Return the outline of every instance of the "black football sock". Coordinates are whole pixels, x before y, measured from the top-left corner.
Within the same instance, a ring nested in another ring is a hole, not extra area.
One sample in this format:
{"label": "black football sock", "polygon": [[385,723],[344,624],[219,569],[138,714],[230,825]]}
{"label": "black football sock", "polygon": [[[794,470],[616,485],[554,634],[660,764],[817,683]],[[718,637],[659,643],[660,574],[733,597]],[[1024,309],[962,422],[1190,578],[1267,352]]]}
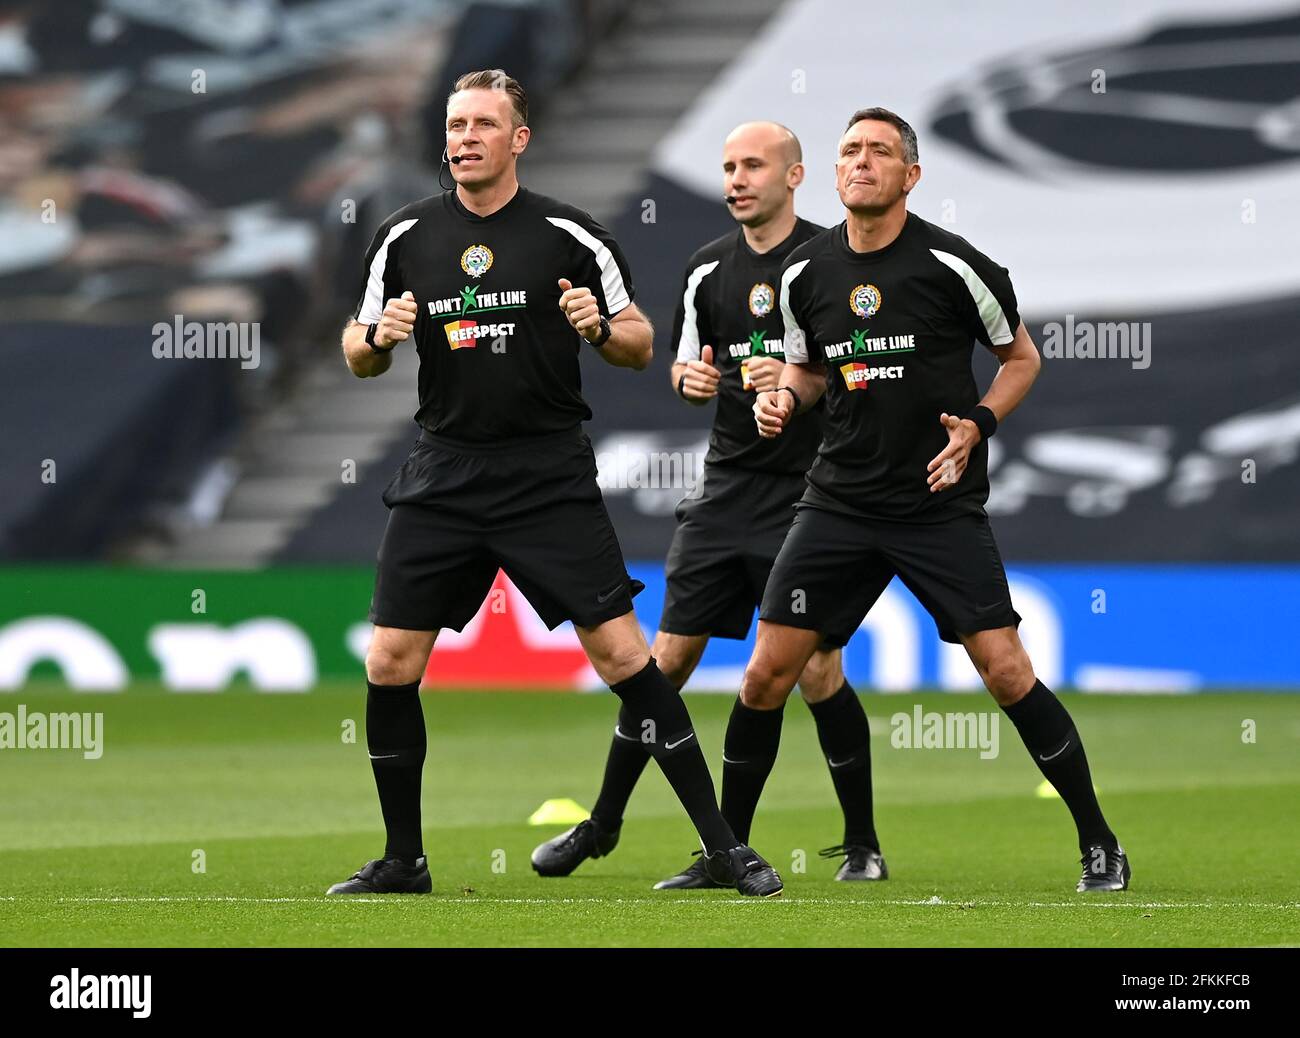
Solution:
{"label": "black football sock", "polygon": [[740,842],[748,844],[754,814],[765,783],[774,765],[779,747],[784,707],[773,710],[757,710],[744,705],[738,695],[734,703],[725,736],[723,762],[722,813]]}
{"label": "black football sock", "polygon": [[1015,726],[1039,769],[1064,800],[1075,821],[1081,850],[1093,844],[1100,844],[1113,849],[1117,847],[1117,840],[1105,821],[1096,798],[1083,745],[1068,712],[1055,695],[1039,680],[1021,700],[1003,709]]}
{"label": "black football sock", "polygon": [[632,792],[651,757],[646,747],[641,741],[641,727],[625,706],[620,710],[609,750],[602,785],[592,813],[593,819],[602,830],[612,833],[620,828],[624,812]]}
{"label": "black football sock", "polygon": [[832,781],[843,812],[845,825],[843,843],[847,846],[865,846],[879,852],[879,845],[874,826],[869,721],[859,698],[846,680],[839,690],[829,698],[809,705],[816,725],[819,742],[827,761]]}
{"label": "black football sock", "polygon": [[411,865],[423,854],[421,823],[421,777],[427,749],[427,737],[417,681],[406,685],[388,686],[367,682],[366,731],[368,749],[387,832],[385,858],[399,858]]}
{"label": "black football sock", "polygon": [[734,848],[738,843],[718,808],[712,778],[696,737],[687,709],[679,693],[659,670],[653,656],[641,671],[610,688],[621,699],[637,733],[647,733],[648,742],[643,744],[655,759],[695,826],[707,853]]}

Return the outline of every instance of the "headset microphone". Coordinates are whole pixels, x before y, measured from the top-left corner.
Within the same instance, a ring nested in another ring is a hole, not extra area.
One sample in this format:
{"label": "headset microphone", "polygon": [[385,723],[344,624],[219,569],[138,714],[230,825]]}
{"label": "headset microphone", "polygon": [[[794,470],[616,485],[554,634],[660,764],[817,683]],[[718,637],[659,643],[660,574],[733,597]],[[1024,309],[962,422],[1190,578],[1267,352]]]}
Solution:
{"label": "headset microphone", "polygon": [[723,197],[724,203],[728,205],[733,205],[738,201],[737,197],[733,195],[727,195]]}
{"label": "headset microphone", "polygon": [[450,157],[445,146],[441,159],[438,176],[439,186],[445,190],[449,190],[455,186],[455,181],[453,176],[451,185],[447,185],[443,183],[443,179],[444,171],[449,172],[447,169],[447,163],[458,164],[463,161],[462,156]]}

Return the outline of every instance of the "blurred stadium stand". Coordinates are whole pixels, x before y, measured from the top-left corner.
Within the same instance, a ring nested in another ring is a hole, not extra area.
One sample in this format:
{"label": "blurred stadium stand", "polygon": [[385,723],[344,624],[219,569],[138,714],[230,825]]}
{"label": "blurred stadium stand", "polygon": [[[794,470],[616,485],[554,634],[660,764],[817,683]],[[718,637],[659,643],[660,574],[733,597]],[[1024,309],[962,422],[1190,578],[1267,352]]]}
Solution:
{"label": "blurred stadium stand", "polygon": [[[147,326],[133,322],[90,329],[62,320],[0,326],[0,353],[13,368],[0,383],[0,403],[8,440],[0,457],[0,554],[9,559],[45,560],[97,555],[145,521],[149,500],[167,494],[189,497],[194,473],[210,462],[213,451],[232,444],[238,413],[236,368],[158,363],[147,349],[152,337]],[[39,358],[39,378],[17,377],[24,358]],[[52,462],[47,479],[41,479],[46,458]]]}
{"label": "blurred stadium stand", "polygon": [[[409,439],[415,361],[408,350],[385,379],[360,382],[349,376],[337,352],[337,332],[354,303],[360,261],[375,226],[397,207],[437,190],[443,102],[455,77],[472,68],[504,66],[528,88],[536,136],[522,168],[525,182],[610,220],[642,178],[656,144],[780,2],[551,0],[493,4],[418,0],[292,0],[178,5],[146,0],[74,0],[64,4],[11,3],[0,6],[0,299],[7,321],[43,322],[54,309],[72,337],[105,365],[96,377],[67,378],[67,363],[36,366],[0,391],[0,405],[23,424],[22,450],[7,454],[4,473],[19,488],[0,511],[0,558],[112,558],[176,565],[257,565],[273,557],[314,560],[367,558],[384,513],[373,490]],[[178,313],[188,320],[257,323],[262,362],[251,371],[220,361],[150,366],[150,327]],[[93,400],[110,387],[121,404],[153,385],[183,419],[189,450],[181,451],[157,408],[104,407]],[[46,457],[63,458],[71,440],[85,463],[61,469],[62,494],[31,478]],[[65,497],[112,506],[68,524]],[[341,482],[344,458],[358,466],[358,484]],[[0,342],[17,350],[21,332],[15,325]]]}

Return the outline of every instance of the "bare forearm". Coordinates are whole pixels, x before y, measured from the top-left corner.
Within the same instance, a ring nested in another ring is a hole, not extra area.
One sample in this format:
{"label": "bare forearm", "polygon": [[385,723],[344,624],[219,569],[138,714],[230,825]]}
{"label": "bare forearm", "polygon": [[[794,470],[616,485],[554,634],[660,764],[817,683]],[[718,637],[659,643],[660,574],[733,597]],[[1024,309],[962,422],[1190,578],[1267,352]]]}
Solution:
{"label": "bare forearm", "polygon": [[1003,363],[986,393],[980,403],[991,410],[1000,422],[1024,400],[1037,376],[1039,365],[1035,362],[1017,358]]}
{"label": "bare forearm", "polygon": [[352,321],[344,330],[342,340],[344,355],[349,368],[358,378],[376,377],[388,370],[392,364],[391,352],[385,353],[377,353],[366,343],[365,338],[368,326]]}
{"label": "bare forearm", "polygon": [[710,402],[711,397],[694,397],[682,391],[683,384],[682,380],[687,370],[687,364],[680,362],[675,362],[671,365],[670,378],[674,392],[682,399],[693,406],[703,406]]}
{"label": "bare forearm", "polygon": [[994,351],[1001,363],[998,371],[980,403],[991,410],[1000,422],[1024,400],[1037,377],[1041,366],[1039,352],[1022,323],[1012,344]]}
{"label": "bare forearm", "polygon": [[792,414],[801,414],[816,405],[826,389],[826,379],[823,371],[809,365],[786,363],[781,370],[780,388],[791,388],[798,397],[799,406]]}
{"label": "bare forearm", "polygon": [[649,366],[653,353],[653,328],[648,320],[640,316],[623,319],[621,314],[610,322],[611,337],[597,350],[606,361],[614,366],[643,370]]}

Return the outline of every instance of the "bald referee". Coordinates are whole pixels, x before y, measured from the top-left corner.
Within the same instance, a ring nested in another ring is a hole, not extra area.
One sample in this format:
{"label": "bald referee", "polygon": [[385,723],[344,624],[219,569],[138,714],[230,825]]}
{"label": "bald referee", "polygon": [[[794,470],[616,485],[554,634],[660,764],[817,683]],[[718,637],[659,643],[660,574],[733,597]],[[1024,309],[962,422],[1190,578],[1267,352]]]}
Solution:
{"label": "bald referee", "polygon": [[446,142],[455,188],[400,209],[380,226],[367,254],[360,303],[342,338],[347,364],[359,378],[380,375],[391,366],[391,352],[410,340],[419,355],[419,441],[382,495],[391,513],[379,552],[370,616],[375,629],[367,655],[367,744],[387,833],[385,853],[327,891],[331,894],[428,893],[432,886],[422,840],[420,802],[426,735],[418,687],[440,628],[459,630],[477,613],[500,567],[551,628],[571,620],[595,671],[617,696],[696,827],[711,876],[747,895],[775,896],[783,887],[775,870],[735,837],[718,809],[712,780],[682,698],[658,668],[632,611],[632,598],[643,586],[630,578],[599,491],[593,449],[580,424],[592,416],[580,392],[580,356],[593,351],[609,364],[641,370],[651,361],[652,327],[636,307],[626,261],[612,236],[583,211],[521,188],[515,168],[530,139],[524,89],[499,69],[462,75],[447,102]]}
{"label": "bald referee", "polygon": [[[794,250],[784,265],[779,289],[788,358],[777,390],[757,395],[754,413],[763,436],[787,436],[824,393],[828,403],[822,446],[765,590],[756,645],[742,682],[741,699],[754,710],[778,710],[821,640],[854,631],[895,574],[931,614],[943,640],[963,645],[986,686],[1015,727],[1040,770],[1064,800],[1075,821],[1083,868],[1077,891],[1122,891],[1130,881],[1130,863],[1098,806],[1083,745],[1067,709],[1036,676],[1021,640],[1002,562],[983,506],[988,496],[987,441],[1027,394],[1039,372],[1040,356],[1021,320],[1009,273],[963,239],[907,211],[907,197],[921,177],[915,132],[903,118],[881,107],[855,111],[837,147],[836,177],[846,220]],[[970,366],[975,342],[994,353],[999,371],[981,398]]]}
{"label": "bald referee", "polygon": [[[748,633],[773,562],[788,529],[821,437],[821,408],[817,408],[779,439],[759,437],[751,409],[757,392],[776,388],[784,365],[781,319],[776,294],[782,264],[794,249],[824,229],[796,216],[794,195],[804,176],[800,144],[789,128],[769,121],[738,125],[725,140],[722,153],[722,193],[739,228],[699,248],[687,264],[674,323],[672,385],[685,402],[697,406],[716,405],[700,494],[678,505],[678,524],[666,564],[667,597],[652,651],[666,675],[678,689],[685,685],[712,637],[743,639]],[[844,816],[844,842],[822,852],[824,857],[842,857],[837,880],[878,880],[888,876],[873,820],[869,726],[861,703],[843,676],[840,647],[827,645],[815,651],[798,678],[801,691],[813,714],[820,742]],[[615,726],[602,784],[591,818],[535,849],[533,869],[546,876],[567,875],[587,858],[610,854],[618,840],[625,807],[649,758],[624,711]],[[767,731],[781,728],[782,710],[752,710],[737,698],[723,758],[724,786],[723,815],[741,840],[747,841],[759,793],[774,762]],[[656,884],[656,890],[717,887],[701,857],[680,873]]]}

